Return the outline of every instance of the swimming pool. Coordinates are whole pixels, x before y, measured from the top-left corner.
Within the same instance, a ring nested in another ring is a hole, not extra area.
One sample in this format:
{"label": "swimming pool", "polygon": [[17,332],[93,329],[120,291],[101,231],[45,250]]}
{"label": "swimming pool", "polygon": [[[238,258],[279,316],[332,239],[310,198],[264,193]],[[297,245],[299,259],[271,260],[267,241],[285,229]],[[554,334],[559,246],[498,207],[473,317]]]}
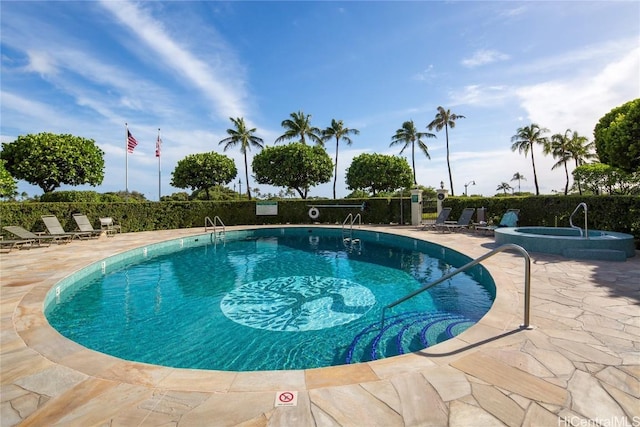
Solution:
{"label": "swimming pool", "polygon": [[495,295],[495,287],[489,274],[480,266],[455,280],[444,283],[393,310],[381,328],[380,317],[383,306],[469,261],[468,257],[435,244],[383,233],[357,230],[352,239],[345,243],[340,229],[290,227],[228,232],[222,241],[208,234],[151,245],[109,258],[78,272],[52,288],[45,301],[45,313],[51,324],[65,336],[89,348],[125,359],[175,367],[240,371],[309,368],[361,362],[418,350],[458,334],[479,320],[490,307]]}

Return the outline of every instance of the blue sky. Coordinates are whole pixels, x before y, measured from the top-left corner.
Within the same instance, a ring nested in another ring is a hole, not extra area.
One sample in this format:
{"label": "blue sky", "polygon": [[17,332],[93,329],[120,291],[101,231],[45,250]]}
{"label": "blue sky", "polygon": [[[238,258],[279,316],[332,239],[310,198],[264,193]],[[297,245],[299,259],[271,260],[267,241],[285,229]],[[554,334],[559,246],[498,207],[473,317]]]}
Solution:
{"label": "blue sky", "polygon": [[[610,109],[640,96],[640,1],[462,2],[268,2],[1,1],[1,142],[12,142],[18,135],[43,132],[68,133],[94,139],[105,153],[105,179],[100,187],[75,187],[103,192],[127,189],[144,193],[151,200],[158,200],[158,160],[155,156],[155,141],[160,127],[163,143],[161,163],[163,196],[180,190],[169,185],[174,165],[188,154],[223,150],[219,143],[231,126],[230,117],[243,117],[270,146],[284,131],[280,123],[296,110],[311,115],[311,124],[324,129],[335,118],[360,131],[350,147],[341,143],[339,155],[338,198],[348,195],[343,174],[354,156],[365,153],[399,154],[400,146],[389,147],[392,137],[405,120],[412,120],[422,132],[441,106],[465,116],[450,133],[451,163],[455,195],[462,194],[468,182],[468,194],[493,195],[502,181],[518,187],[511,179],[516,172],[523,174],[522,191],[535,191],[530,157],[510,151],[511,139],[518,128],[534,122],[559,134],[570,128],[592,140],[594,125]],[[444,130],[426,141],[432,159],[417,154],[418,184],[435,187],[448,179]],[[549,194],[564,188],[564,171],[550,169],[555,160],[534,150],[541,193]],[[139,143],[133,154],[125,155],[125,121]],[[332,182],[311,189],[309,196],[332,197]],[[224,152],[235,161],[245,188],[243,162],[238,149]],[[19,189],[33,196],[41,190],[20,180]],[[250,182],[264,193],[280,190]],[[327,152],[334,159],[335,145],[328,143]]]}

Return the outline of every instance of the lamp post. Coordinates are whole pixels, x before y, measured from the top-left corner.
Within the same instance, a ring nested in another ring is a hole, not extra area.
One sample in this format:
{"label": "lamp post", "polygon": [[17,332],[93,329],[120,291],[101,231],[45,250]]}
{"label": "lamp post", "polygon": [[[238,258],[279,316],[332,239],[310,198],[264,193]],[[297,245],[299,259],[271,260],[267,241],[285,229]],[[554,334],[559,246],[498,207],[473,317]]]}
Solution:
{"label": "lamp post", "polygon": [[239,196],[242,197],[242,182],[240,178],[238,182],[239,188]]}
{"label": "lamp post", "polygon": [[476,185],[475,181],[473,180],[469,182],[465,184],[464,183],[465,191],[465,196],[467,196],[467,189],[469,185]]}

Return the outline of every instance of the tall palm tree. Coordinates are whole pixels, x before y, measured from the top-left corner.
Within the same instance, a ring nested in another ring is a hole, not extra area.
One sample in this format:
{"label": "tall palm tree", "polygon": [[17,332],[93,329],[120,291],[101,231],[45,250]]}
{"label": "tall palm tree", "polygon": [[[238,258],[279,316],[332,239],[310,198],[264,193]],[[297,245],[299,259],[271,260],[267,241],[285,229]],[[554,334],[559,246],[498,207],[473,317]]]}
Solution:
{"label": "tall palm tree", "polygon": [[405,121],[400,129],[397,130],[395,135],[392,138],[391,146],[398,144],[405,144],[399,154],[402,154],[407,147],[411,144],[411,154],[413,170],[414,185],[417,185],[415,162],[415,144],[417,143],[420,150],[430,159],[427,145],[422,140],[422,138],[435,138],[435,134],[423,132],[418,132],[412,120],[410,121]]}
{"label": "tall palm tree", "polygon": [[305,115],[301,110],[290,114],[291,119],[286,119],[281,122],[281,126],[286,129],[285,133],[275,140],[276,143],[286,140],[290,140],[298,138],[301,143],[306,144],[306,137],[307,137],[317,144],[324,145],[321,136],[321,131],[319,128],[311,126],[310,120],[312,115]]}
{"label": "tall palm tree", "polygon": [[512,189],[512,187],[506,182],[502,182],[496,189],[496,191],[498,191],[502,190],[506,196],[508,190]]}
{"label": "tall palm tree", "polygon": [[449,109],[445,110],[442,106],[437,107],[437,113],[434,119],[427,126],[429,130],[441,131],[443,127],[445,129],[446,141],[446,156],[451,192],[451,196],[454,196],[454,190],[450,162],[450,155],[448,133],[449,128],[454,129],[457,119],[465,118],[465,116],[452,113]]}
{"label": "tall palm tree", "polygon": [[[589,160],[597,160],[598,156],[594,151],[595,147],[595,142],[589,142],[587,137],[579,135],[577,131],[572,132],[569,142],[569,150],[575,162],[575,168],[584,164]],[[579,180],[575,183],[577,183],[579,194],[582,195],[581,184]]]}
{"label": "tall palm tree", "polygon": [[517,180],[518,182],[518,193],[522,192],[521,191],[521,185],[520,187],[521,180],[525,180],[527,179],[523,175],[518,172],[516,172],[513,176],[511,180],[512,181]]}
{"label": "tall palm tree", "polygon": [[243,118],[230,118],[235,127],[226,130],[229,137],[225,138],[218,143],[221,144],[225,144],[224,151],[238,144],[240,145],[240,150],[244,157],[246,186],[248,199],[251,200],[251,194],[250,190],[248,170],[247,151],[250,150],[251,146],[261,149],[263,148],[263,140],[260,138],[254,135],[256,128],[248,128]]}
{"label": "tall palm tree", "polygon": [[541,135],[549,130],[545,128],[541,128],[538,124],[532,123],[531,125],[523,127],[517,129],[517,134],[511,137],[511,141],[512,143],[511,150],[514,151],[518,150],[519,153],[524,153],[525,157],[531,150],[531,155],[536,193],[536,195],[539,195],[539,188],[536,171],[533,149],[535,144],[539,144],[544,145],[547,141],[547,139]]}
{"label": "tall palm tree", "polygon": [[351,145],[352,141],[349,135],[358,135],[360,130],[344,127],[344,121],[332,119],[331,125],[322,131],[322,140],[327,141],[330,139],[335,138],[336,142],[335,165],[333,188],[333,198],[336,199],[336,186],[338,167],[338,158],[339,144],[340,140],[344,141],[347,145]]}
{"label": "tall palm tree", "polygon": [[544,153],[552,155],[554,159],[559,159],[552,167],[552,170],[560,167],[564,167],[566,181],[565,186],[564,195],[568,195],[569,181],[569,176],[567,164],[572,158],[571,153],[569,150],[570,137],[571,129],[567,129],[564,134],[554,134],[548,142],[544,146]]}

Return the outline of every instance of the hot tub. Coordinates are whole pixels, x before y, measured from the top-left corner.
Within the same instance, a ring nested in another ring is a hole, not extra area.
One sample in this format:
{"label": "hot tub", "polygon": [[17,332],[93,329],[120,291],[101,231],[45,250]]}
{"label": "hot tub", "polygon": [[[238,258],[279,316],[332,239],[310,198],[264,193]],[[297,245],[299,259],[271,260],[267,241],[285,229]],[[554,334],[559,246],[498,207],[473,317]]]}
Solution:
{"label": "hot tub", "polygon": [[566,227],[532,227],[499,228],[495,230],[495,240],[497,244],[513,243],[521,246],[528,251],[560,255],[570,258],[593,259],[623,261],[635,255],[634,237],[629,234],[608,231],[588,230],[588,236],[581,236],[581,229]]}

